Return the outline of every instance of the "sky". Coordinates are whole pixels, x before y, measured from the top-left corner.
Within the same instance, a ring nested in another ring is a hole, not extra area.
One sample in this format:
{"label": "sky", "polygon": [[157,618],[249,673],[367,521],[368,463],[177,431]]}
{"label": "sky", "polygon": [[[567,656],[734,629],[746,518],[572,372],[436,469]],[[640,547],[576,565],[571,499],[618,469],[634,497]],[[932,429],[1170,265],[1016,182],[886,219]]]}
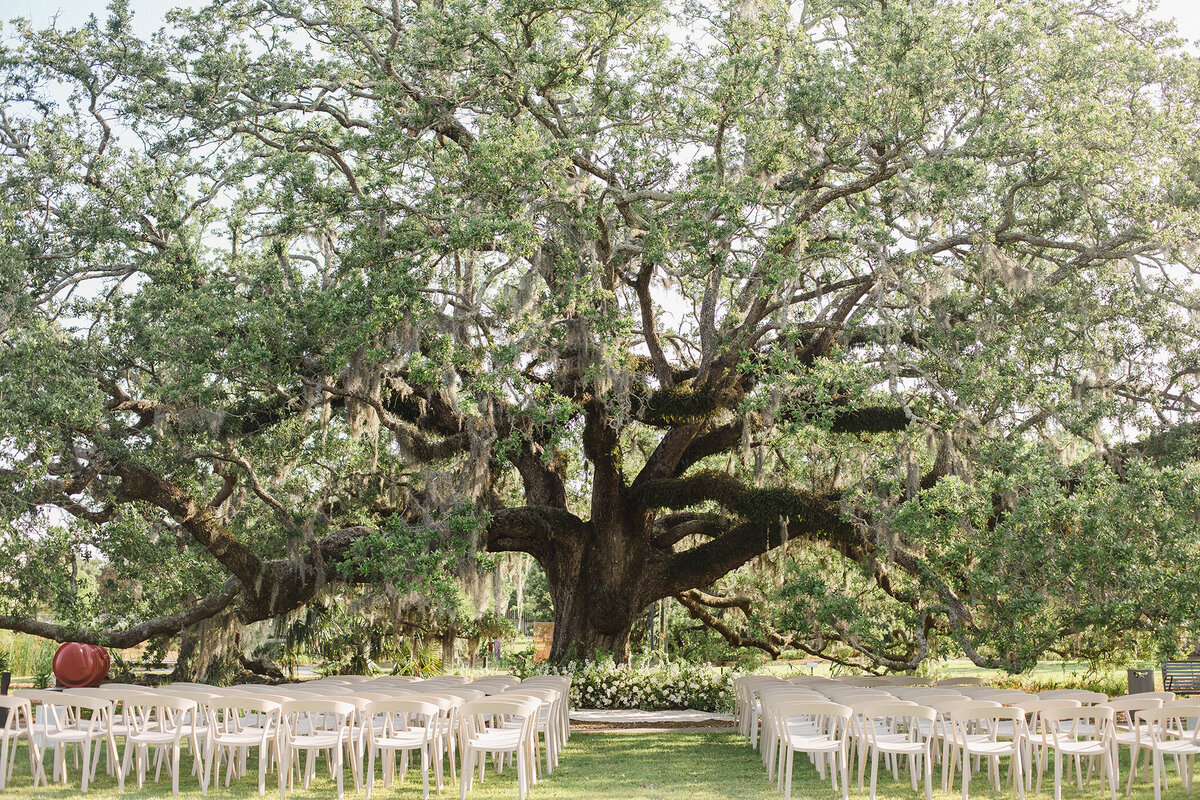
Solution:
{"label": "sky", "polygon": [[[45,24],[57,13],[61,23],[66,26],[76,25],[92,13],[102,16],[108,0],[0,0],[0,19],[6,22],[15,17],[31,18],[36,23]],[[1159,14],[1164,17],[1173,17],[1177,20],[1181,34],[1195,45],[1200,41],[1200,3],[1195,0],[1159,0]],[[135,25],[143,34],[159,28],[166,10],[182,5],[200,5],[186,0],[131,0],[131,5],[135,13]]]}

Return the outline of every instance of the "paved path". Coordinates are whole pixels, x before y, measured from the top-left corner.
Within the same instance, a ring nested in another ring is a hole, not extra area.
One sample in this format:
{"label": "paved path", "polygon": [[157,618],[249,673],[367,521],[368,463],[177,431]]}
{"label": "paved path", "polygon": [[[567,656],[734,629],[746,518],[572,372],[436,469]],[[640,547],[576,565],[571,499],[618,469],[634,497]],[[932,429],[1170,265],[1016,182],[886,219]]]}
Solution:
{"label": "paved path", "polygon": [[634,723],[643,724],[649,727],[665,723],[672,724],[688,723],[699,724],[710,722],[733,722],[733,715],[693,710],[649,711],[621,709],[572,709],[570,715],[571,721],[594,723],[627,724]]}

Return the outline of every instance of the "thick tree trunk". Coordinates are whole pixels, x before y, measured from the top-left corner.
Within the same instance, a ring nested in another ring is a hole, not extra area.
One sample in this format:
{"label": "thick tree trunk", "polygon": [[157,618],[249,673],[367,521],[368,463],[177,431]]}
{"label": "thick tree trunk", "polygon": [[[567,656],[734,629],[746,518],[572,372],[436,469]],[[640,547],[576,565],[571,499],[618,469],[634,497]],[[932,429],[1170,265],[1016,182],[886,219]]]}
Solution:
{"label": "thick tree trunk", "polygon": [[457,639],[457,632],[451,625],[440,636],[443,669],[449,670],[454,666],[455,660],[455,647]]}
{"label": "thick tree trunk", "polygon": [[658,594],[654,570],[655,558],[648,553],[644,537],[636,535],[627,525],[615,525],[597,529],[593,523],[590,536],[578,541],[556,542],[555,555],[545,567],[554,606],[554,632],[550,655],[550,661],[591,660],[609,653],[618,663],[628,662],[630,655],[630,632],[635,619]]}

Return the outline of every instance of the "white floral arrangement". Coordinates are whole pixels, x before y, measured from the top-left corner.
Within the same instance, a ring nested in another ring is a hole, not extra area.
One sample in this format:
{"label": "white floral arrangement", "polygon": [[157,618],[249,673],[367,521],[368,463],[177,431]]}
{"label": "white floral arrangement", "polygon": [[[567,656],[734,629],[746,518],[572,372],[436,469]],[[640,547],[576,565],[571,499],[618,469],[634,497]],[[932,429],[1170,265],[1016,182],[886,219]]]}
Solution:
{"label": "white floral arrangement", "polygon": [[691,665],[670,665],[651,667],[636,667],[616,664],[611,661],[589,662],[572,661],[562,665],[537,664],[536,674],[570,675],[572,679],[570,701],[574,708],[663,710],[668,709],[691,709],[716,712],[727,712],[733,708],[732,675],[710,667]]}

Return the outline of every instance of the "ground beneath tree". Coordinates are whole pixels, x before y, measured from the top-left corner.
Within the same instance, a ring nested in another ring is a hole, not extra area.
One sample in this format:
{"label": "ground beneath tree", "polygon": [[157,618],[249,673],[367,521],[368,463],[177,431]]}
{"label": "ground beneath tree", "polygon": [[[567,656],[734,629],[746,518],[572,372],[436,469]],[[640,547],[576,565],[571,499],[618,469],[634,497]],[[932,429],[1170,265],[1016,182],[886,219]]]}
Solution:
{"label": "ground beneath tree", "polygon": [[630,732],[691,731],[734,730],[734,723],[723,720],[707,720],[705,721],[676,721],[642,722],[594,722],[588,721],[578,722],[572,721],[571,726],[572,730],[594,731],[613,730],[620,730]]}
{"label": "ground beneath tree", "polygon": [[618,730],[630,732],[697,731],[726,731],[735,729],[732,715],[691,709],[658,711],[647,711],[635,709],[573,709],[571,713],[571,725],[574,730]]}

